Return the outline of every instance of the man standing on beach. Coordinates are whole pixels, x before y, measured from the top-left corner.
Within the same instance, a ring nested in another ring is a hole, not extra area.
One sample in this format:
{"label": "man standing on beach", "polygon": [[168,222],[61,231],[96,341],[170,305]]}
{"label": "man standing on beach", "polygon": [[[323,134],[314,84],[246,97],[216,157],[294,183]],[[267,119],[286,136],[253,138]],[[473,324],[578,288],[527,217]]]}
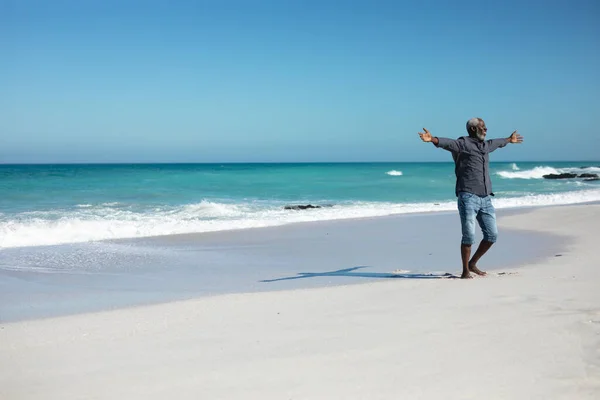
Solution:
{"label": "man standing on beach", "polygon": [[[418,132],[423,142],[431,142],[436,146],[451,152],[455,163],[456,185],[455,193],[458,198],[458,207],[462,230],[461,255],[463,268],[461,278],[465,279],[472,278],[471,272],[480,275],[486,274],[477,267],[477,262],[491,247],[497,240],[497,229],[495,211],[490,196],[493,196],[491,180],[489,174],[489,153],[510,143],[522,143],[524,138],[515,131],[507,138],[486,140],[487,128],[484,121],[480,118],[471,118],[466,125],[468,136],[452,139],[432,136],[428,130],[423,128],[424,132]],[[483,239],[471,259],[471,247],[475,239],[475,221],[478,222],[483,234]]]}

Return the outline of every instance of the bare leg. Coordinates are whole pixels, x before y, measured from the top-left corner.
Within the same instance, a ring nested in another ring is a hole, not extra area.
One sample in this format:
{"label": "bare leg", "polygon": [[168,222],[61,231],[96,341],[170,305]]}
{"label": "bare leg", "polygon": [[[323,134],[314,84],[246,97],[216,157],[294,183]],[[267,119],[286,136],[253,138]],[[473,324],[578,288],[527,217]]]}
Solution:
{"label": "bare leg", "polygon": [[469,267],[469,262],[471,251],[471,245],[461,244],[461,256],[462,260],[463,270],[461,277],[461,279],[468,279],[472,278]]}
{"label": "bare leg", "polygon": [[469,271],[473,272],[479,275],[487,275],[484,271],[479,270],[476,264],[479,260],[491,247],[494,243],[484,240],[482,240],[479,245],[472,259],[469,261],[468,266]]}

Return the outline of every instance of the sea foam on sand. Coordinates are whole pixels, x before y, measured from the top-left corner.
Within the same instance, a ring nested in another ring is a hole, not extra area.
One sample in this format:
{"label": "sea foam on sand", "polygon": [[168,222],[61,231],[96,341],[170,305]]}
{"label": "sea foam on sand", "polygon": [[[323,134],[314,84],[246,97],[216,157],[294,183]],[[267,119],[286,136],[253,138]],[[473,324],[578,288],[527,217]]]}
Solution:
{"label": "sea foam on sand", "polygon": [[456,279],[392,279],[369,284],[249,294],[235,294],[157,305],[65,317],[1,324],[0,331],[0,399],[17,399],[285,399],[600,399],[600,258],[596,249],[600,222],[599,204],[536,209],[526,214],[509,215],[499,219],[500,228],[537,230],[564,236],[567,250],[543,261],[510,272],[467,281]]}

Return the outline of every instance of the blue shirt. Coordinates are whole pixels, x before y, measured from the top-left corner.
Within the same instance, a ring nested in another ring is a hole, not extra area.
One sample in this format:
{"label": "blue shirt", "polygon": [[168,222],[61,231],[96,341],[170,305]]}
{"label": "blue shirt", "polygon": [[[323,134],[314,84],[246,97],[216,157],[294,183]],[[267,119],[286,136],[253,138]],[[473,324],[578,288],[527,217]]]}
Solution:
{"label": "blue shirt", "polygon": [[489,154],[499,148],[506,146],[509,142],[507,138],[501,139],[494,139],[483,141],[468,136],[464,136],[455,140],[447,138],[438,137],[439,143],[435,146],[442,148],[451,152],[455,163],[456,185],[455,193],[458,197],[458,192],[468,192],[482,197],[493,195],[491,180],[489,174]]}

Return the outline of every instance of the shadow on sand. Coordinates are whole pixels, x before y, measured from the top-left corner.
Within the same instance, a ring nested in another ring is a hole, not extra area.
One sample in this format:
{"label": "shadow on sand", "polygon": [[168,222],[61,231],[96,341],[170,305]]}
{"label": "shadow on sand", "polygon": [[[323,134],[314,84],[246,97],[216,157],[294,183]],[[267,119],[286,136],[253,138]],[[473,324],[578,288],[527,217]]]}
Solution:
{"label": "shadow on sand", "polygon": [[333,271],[319,273],[307,272],[303,272],[299,273],[295,276],[273,279],[259,281],[265,283],[288,280],[319,277],[347,277],[370,278],[390,278],[413,279],[439,279],[458,278],[454,275],[449,273],[392,273],[368,272],[353,272],[359,269],[370,268],[366,266],[359,266],[355,267]]}

